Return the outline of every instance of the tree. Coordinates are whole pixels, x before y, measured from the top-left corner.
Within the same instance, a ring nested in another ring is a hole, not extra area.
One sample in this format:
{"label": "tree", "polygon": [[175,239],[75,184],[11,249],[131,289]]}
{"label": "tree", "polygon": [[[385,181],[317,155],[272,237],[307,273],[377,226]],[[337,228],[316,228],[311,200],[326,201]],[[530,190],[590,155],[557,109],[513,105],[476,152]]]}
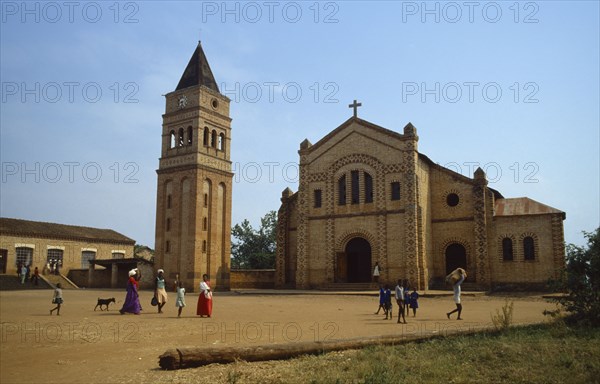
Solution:
{"label": "tree", "polygon": [[259,230],[254,230],[248,220],[243,220],[241,224],[236,224],[232,229],[232,234],[233,238],[231,250],[232,255],[231,264],[233,269],[271,269],[275,267],[276,236],[277,220],[277,213],[274,211],[269,211],[261,220],[261,226]]}
{"label": "tree", "polygon": [[571,315],[574,321],[588,323],[595,326],[600,326],[600,227],[594,232],[583,232],[588,241],[587,247],[580,247],[570,243],[567,247],[567,262],[565,271],[565,275],[561,282],[561,288],[568,294],[559,300],[560,302]]}

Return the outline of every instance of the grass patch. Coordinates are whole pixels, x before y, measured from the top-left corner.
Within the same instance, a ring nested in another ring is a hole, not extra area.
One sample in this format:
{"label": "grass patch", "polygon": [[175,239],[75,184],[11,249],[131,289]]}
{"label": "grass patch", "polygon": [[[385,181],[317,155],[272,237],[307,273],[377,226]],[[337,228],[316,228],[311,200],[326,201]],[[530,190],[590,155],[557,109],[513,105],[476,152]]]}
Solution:
{"label": "grass patch", "polygon": [[547,324],[518,327],[511,327],[500,332],[432,339],[393,347],[373,347],[360,350],[338,352],[317,356],[307,356],[283,362],[269,362],[269,375],[256,375],[256,371],[266,373],[261,367],[250,364],[236,368],[236,382],[293,383],[428,383],[436,382],[459,383],[600,383],[600,328],[567,327],[563,322]]}

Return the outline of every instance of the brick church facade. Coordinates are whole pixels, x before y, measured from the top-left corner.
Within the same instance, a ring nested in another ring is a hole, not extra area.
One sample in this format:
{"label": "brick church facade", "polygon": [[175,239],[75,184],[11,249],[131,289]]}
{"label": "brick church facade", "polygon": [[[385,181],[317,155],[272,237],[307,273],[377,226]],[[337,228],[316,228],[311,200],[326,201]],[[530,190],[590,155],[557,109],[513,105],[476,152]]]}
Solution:
{"label": "brick church facade", "polygon": [[471,179],[437,164],[418,151],[417,129],[409,123],[400,134],[361,119],[355,115],[313,145],[307,139],[300,144],[300,178],[298,191],[283,190],[278,217],[276,272],[276,288],[317,288],[339,283],[369,283],[376,261],[382,268],[381,282],[394,283],[398,278],[407,279],[420,290],[441,286],[447,273],[457,267],[463,267],[470,273],[467,281],[480,288],[487,289],[504,284],[542,287],[551,277],[557,277],[564,265],[565,254],[563,228],[564,212],[527,198],[506,198],[499,192],[489,187],[484,172],[478,168]]}

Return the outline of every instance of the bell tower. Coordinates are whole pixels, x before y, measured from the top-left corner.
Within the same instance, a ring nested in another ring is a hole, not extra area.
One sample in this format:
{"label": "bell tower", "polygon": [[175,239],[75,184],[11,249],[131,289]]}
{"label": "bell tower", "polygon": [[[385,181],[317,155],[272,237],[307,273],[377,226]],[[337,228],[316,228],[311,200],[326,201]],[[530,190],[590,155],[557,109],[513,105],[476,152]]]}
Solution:
{"label": "bell tower", "polygon": [[231,129],[230,100],[220,92],[202,47],[199,42],[175,90],[165,95],[166,104],[162,127],[162,146],[158,171],[155,252],[155,269],[164,268],[166,278],[173,281],[178,273],[188,291],[197,291],[203,274],[208,274],[213,289],[230,290],[230,246],[232,179],[230,152]]}

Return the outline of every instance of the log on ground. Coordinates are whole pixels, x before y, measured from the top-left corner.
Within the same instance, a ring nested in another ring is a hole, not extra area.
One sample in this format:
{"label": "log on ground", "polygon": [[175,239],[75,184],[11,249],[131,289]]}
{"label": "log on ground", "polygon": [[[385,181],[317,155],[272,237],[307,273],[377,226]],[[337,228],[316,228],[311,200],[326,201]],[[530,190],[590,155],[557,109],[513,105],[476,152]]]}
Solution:
{"label": "log on ground", "polygon": [[402,334],[386,336],[306,342],[300,342],[280,344],[221,347],[212,347],[204,348],[192,347],[169,349],[159,357],[159,364],[162,369],[170,370],[196,367],[214,363],[229,363],[241,360],[250,362],[255,361],[278,360],[291,358],[306,355],[311,355],[350,349],[358,349],[370,346],[381,345],[397,345],[419,339],[438,337],[442,335],[425,336],[417,333],[413,334]]}

